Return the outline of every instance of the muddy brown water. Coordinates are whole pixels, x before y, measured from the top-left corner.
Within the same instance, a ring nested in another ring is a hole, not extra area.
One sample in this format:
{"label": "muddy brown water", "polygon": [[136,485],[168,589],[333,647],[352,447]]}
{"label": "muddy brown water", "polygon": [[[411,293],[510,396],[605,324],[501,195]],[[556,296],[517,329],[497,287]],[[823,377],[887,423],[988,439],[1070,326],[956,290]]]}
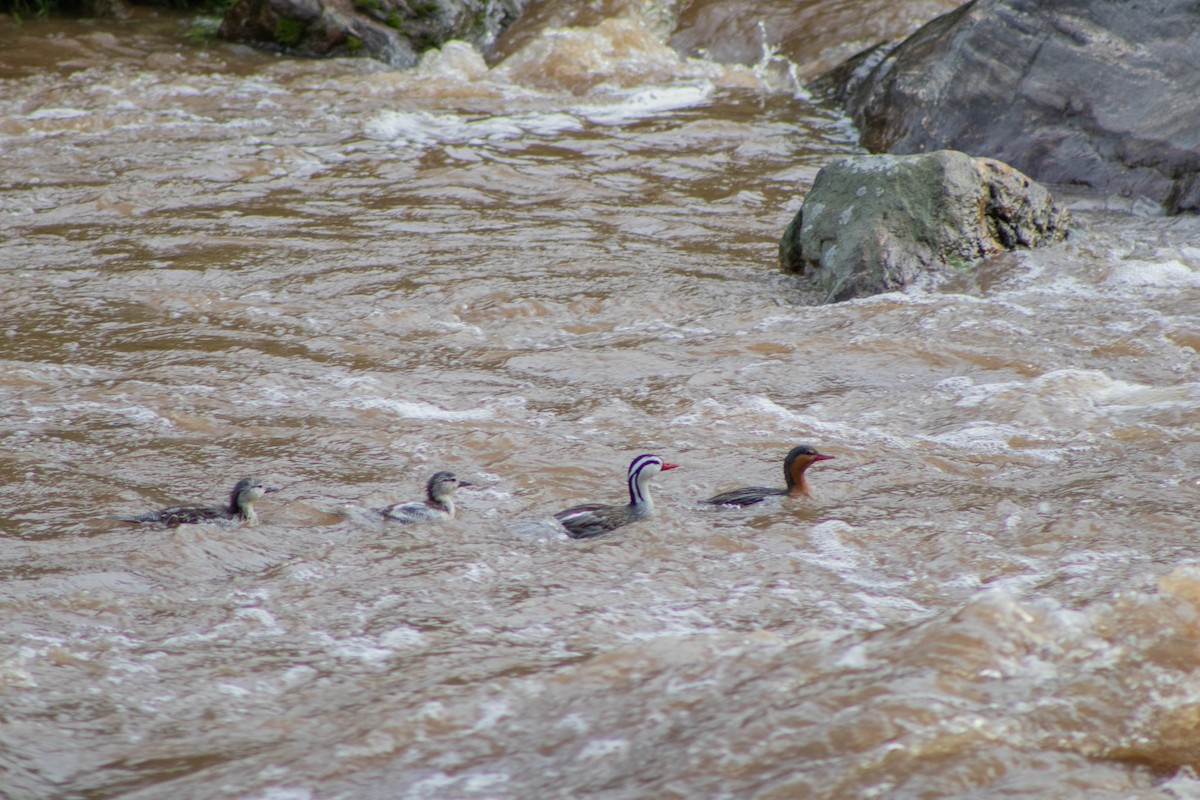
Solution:
{"label": "muddy brown water", "polygon": [[[1152,216],[1134,200],[1073,198],[1076,232],[1064,245],[989,260],[970,278],[834,306],[818,306],[805,284],[775,268],[777,241],[820,165],[855,148],[847,121],[809,101],[796,80],[878,34],[908,31],[941,9],[927,3],[797,3],[794,26],[779,3],[705,2],[684,9],[545,4],[490,57],[456,46],[407,73],[363,61],[305,61],[182,37],[187,18],[142,12],[130,22],[0,25],[0,782],[7,798],[485,798],[1196,797],[1200,700],[1200,485],[1200,222]],[[657,516],[601,540],[572,542],[545,523],[553,512],[584,500],[621,501],[627,463],[647,451],[682,465],[654,482]],[[114,518],[181,501],[216,502],[251,472],[283,488],[262,501],[258,528],[135,529]],[[782,485],[782,456],[803,441],[837,457],[812,469],[815,498],[740,512],[703,510],[695,500],[742,484]],[[399,529],[344,510],[416,498],[437,468],[468,479],[457,520]]]}

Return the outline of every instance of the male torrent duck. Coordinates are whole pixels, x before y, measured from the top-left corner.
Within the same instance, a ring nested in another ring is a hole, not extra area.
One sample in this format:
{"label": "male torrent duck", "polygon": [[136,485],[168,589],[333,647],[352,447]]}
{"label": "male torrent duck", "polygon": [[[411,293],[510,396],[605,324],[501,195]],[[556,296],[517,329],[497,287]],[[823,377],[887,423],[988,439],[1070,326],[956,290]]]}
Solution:
{"label": "male torrent duck", "polygon": [[267,493],[279,491],[278,487],[270,487],[260,478],[248,477],[239,480],[233,488],[228,506],[182,506],[172,507],[131,517],[120,517],[122,521],[137,523],[155,523],[173,527],[181,524],[202,523],[230,524],[243,521],[246,526],[255,526],[258,522],[258,517],[252,505]]}
{"label": "male torrent duck", "polygon": [[824,455],[809,445],[800,445],[790,451],[784,461],[784,469],[786,488],[756,487],[745,487],[720,494],[702,501],[707,504],[746,507],[760,502],[769,497],[780,496],[810,496],[810,491],[805,475],[806,470],[813,464],[819,461],[834,459],[834,456]]}
{"label": "male torrent duck", "polygon": [[554,515],[572,538],[590,538],[604,534],[653,514],[654,507],[649,488],[650,479],[659,472],[677,468],[677,464],[667,463],[657,455],[644,454],[634,459],[628,468],[628,483],[630,502],[626,505],[587,504],[567,509]]}
{"label": "male torrent duck", "polygon": [[447,471],[438,471],[429,478],[426,487],[426,500],[400,503],[376,510],[389,520],[404,524],[419,522],[455,518],[456,508],[451,497],[456,488],[469,486],[473,484],[458,479],[454,473]]}

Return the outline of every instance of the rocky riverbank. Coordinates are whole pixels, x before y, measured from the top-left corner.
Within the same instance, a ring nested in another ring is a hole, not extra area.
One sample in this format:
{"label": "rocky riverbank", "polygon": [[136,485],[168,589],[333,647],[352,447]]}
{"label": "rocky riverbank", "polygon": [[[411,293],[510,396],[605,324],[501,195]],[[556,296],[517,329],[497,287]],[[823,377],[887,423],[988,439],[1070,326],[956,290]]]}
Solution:
{"label": "rocky riverbank", "polygon": [[860,132],[862,145],[872,152],[908,154],[948,148],[1003,161],[1044,183],[1082,187],[1101,193],[1148,198],[1169,213],[1200,211],[1200,117],[1195,100],[1200,94],[1200,39],[1196,34],[1200,19],[1195,3],[1181,0],[1137,4],[1115,0],[1067,0],[1049,5],[1032,0],[976,0],[933,21],[905,41],[879,44],[814,82],[814,89],[843,104]]}

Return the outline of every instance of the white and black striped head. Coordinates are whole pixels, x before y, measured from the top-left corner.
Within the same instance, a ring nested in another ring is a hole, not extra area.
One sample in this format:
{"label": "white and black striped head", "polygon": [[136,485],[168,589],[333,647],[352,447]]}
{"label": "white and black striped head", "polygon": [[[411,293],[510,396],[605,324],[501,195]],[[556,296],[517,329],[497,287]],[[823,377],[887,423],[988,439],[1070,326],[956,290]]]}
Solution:
{"label": "white and black striped head", "polygon": [[244,515],[254,502],[260,499],[267,493],[279,491],[278,487],[269,487],[263,479],[255,477],[247,477],[238,481],[231,493],[229,511]]}
{"label": "white and black striped head", "polygon": [[649,454],[643,454],[634,459],[629,466],[628,475],[628,480],[631,503],[636,504],[649,503],[649,498],[647,485],[650,478],[662,471],[678,468],[679,465],[669,463],[657,455]]}
{"label": "white and black striped head", "polygon": [[427,497],[433,504],[442,505],[457,488],[472,485],[468,482],[459,480],[453,472],[447,471],[438,471],[431,476],[427,483]]}

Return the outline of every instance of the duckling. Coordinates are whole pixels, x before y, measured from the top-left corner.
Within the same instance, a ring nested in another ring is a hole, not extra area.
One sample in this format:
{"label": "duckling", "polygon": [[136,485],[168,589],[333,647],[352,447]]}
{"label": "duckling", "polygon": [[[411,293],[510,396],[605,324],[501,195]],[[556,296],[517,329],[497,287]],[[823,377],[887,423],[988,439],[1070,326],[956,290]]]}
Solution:
{"label": "duckling", "polygon": [[176,506],[131,517],[120,517],[122,521],[134,523],[155,523],[172,527],[179,525],[204,522],[222,524],[231,524],[242,521],[247,526],[254,526],[258,524],[258,517],[252,505],[267,493],[279,491],[278,487],[269,487],[262,479],[255,477],[248,477],[239,480],[232,490],[228,506]]}
{"label": "duckling", "polygon": [[744,507],[758,503],[769,497],[780,496],[811,496],[805,473],[810,466],[818,461],[829,460],[835,457],[822,454],[810,445],[799,445],[790,451],[784,461],[784,471],[786,488],[748,487],[732,490],[701,501],[705,504]]}
{"label": "duckling", "polygon": [[474,485],[466,481],[459,480],[454,473],[447,471],[438,471],[429,478],[426,488],[426,500],[400,503],[376,510],[389,520],[404,524],[433,520],[450,519],[456,517],[456,508],[452,499],[452,494],[457,488]]}
{"label": "duckling", "polygon": [[650,479],[661,471],[676,469],[680,465],[667,463],[660,456],[645,454],[633,459],[628,470],[629,505],[588,504],[574,507],[558,512],[554,516],[572,538],[589,538],[602,535],[643,518],[653,513],[654,508],[649,489]]}

